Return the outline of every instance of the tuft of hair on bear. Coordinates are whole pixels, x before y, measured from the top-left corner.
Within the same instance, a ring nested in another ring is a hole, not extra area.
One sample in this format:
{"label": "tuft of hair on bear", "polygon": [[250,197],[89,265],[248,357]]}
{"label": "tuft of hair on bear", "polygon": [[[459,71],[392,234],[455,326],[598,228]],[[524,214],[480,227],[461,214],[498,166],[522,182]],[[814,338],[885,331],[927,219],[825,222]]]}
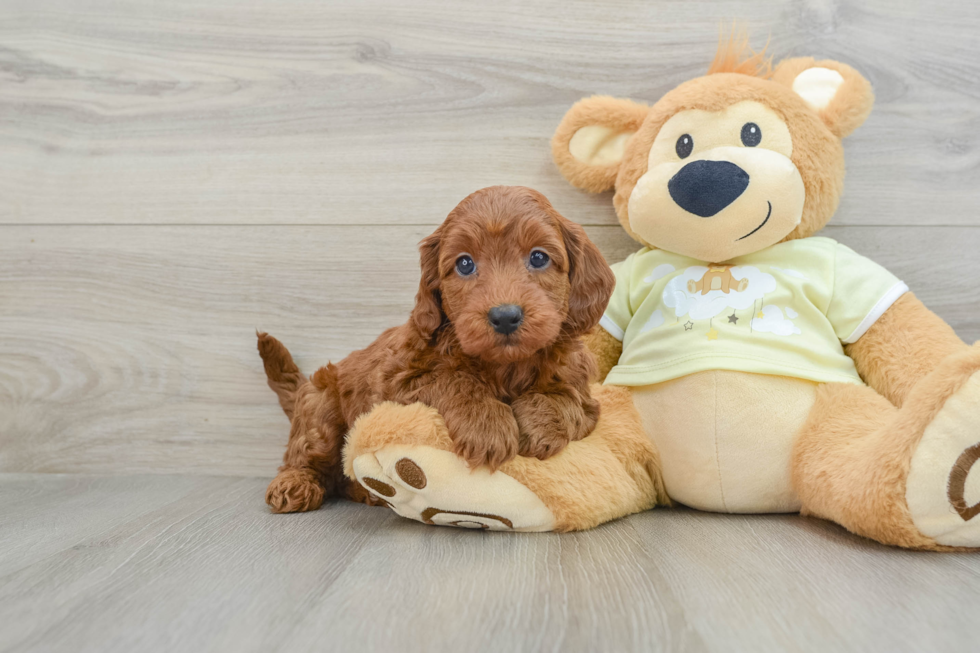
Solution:
{"label": "tuft of hair on bear", "polygon": [[276,513],[317,509],[326,495],[343,494],[361,500],[384,501],[383,494],[373,500],[362,487],[344,478],[341,466],[345,436],[356,420],[381,402],[422,403],[440,410],[457,453],[472,467],[487,465],[493,470],[519,454],[545,459],[594,430],[600,409],[588,386],[596,371],[593,357],[586,350],[580,337],[598,323],[615,283],[610,268],[582,228],[561,215],[542,194],[529,188],[497,186],[483,189],[465,198],[420,246],[421,280],[409,321],[386,331],[369,346],[319,370],[306,381],[283,345],[267,334],[259,334],[258,344],[270,385],[293,424],[282,468],[267,490],[267,502]]}

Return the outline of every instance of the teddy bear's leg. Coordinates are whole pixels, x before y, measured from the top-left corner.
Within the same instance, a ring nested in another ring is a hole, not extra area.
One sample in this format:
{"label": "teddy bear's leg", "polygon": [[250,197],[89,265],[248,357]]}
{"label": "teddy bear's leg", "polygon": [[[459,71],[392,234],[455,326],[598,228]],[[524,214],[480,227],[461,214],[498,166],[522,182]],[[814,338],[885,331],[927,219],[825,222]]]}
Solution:
{"label": "teddy bear's leg", "polygon": [[801,432],[794,451],[793,480],[805,513],[836,521],[853,532],[890,544],[912,548],[942,550],[954,547],[980,547],[980,417],[980,347],[975,346],[944,360],[912,389],[899,409],[869,388],[831,383],[818,389],[817,400]]}
{"label": "teddy bear's leg", "polygon": [[519,457],[504,464],[495,473],[484,467],[471,470],[452,451],[452,442],[439,412],[420,403],[406,406],[389,403],[381,404],[357,421],[350,433],[344,455],[345,472],[400,515],[429,524],[497,530],[532,531],[564,531],[584,529],[667,502],[660,475],[658,455],[643,430],[627,390],[594,386],[592,391],[602,407],[598,427],[587,437],[571,444],[561,453],[544,461]]}

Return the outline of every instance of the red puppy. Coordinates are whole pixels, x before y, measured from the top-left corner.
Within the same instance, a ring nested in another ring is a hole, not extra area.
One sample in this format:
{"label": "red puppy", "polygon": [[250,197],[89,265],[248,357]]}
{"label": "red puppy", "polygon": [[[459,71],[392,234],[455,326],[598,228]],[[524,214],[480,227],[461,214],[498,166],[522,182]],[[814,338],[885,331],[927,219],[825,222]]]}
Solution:
{"label": "red puppy", "polygon": [[518,454],[546,458],[588,434],[596,424],[600,408],[587,389],[596,366],[579,337],[598,323],[614,287],[614,275],[582,228],[561,216],[542,194],[525,187],[495,187],[479,190],[463,200],[436,231],[421,242],[421,282],[410,320],[386,331],[368,347],[317,371],[309,380],[304,379],[283,345],[269,335],[260,333],[258,345],[271,386],[293,424],[283,464],[265,499],[275,513],[318,509],[325,494],[339,493],[364,501],[366,493],[341,475],[341,451],[346,433],[357,417],[381,401],[422,402],[440,410],[458,453],[472,466],[486,464],[494,468]]}

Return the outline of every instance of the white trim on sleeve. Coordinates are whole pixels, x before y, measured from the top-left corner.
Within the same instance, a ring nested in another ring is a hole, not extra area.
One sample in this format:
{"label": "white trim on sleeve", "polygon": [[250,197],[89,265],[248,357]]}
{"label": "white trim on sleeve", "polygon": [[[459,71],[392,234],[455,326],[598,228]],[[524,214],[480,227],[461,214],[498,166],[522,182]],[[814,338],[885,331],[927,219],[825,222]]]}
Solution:
{"label": "white trim on sleeve", "polygon": [[842,340],[842,344],[852,344],[862,337],[879,318],[903,295],[909,291],[909,287],[902,281],[899,281],[887,291],[848,337]]}
{"label": "white trim on sleeve", "polygon": [[599,325],[618,341],[622,342],[625,336],[624,330],[617,325],[608,315],[603,314],[602,318],[600,320]]}

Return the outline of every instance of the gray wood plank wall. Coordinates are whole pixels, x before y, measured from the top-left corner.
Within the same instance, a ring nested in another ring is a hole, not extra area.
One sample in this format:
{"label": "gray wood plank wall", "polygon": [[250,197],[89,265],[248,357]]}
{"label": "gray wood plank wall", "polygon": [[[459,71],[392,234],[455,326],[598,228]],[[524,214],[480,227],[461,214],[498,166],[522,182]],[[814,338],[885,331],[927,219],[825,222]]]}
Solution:
{"label": "gray wood plank wall", "polygon": [[524,184],[545,192],[562,212],[586,226],[612,263],[635,248],[616,225],[609,195],[589,196],[566,185],[550,161],[548,141],[563,112],[581,96],[603,92],[652,102],[679,82],[702,73],[715,51],[720,23],[739,18],[778,57],[808,55],[840,59],[860,69],[875,85],[878,101],[869,121],[846,142],[849,169],[846,195],[827,233],[894,270],[967,341],[980,339],[980,287],[973,272],[980,247],[980,4],[956,2],[874,1],[570,2],[412,2],[220,1],[54,0],[43,3],[5,0],[0,12],[0,471],[131,473],[162,472],[268,476],[277,465],[287,428],[254,352],[254,329],[268,330],[287,342],[306,371],[368,343],[381,329],[406,319],[418,276],[415,246],[467,192],[492,184]]}

